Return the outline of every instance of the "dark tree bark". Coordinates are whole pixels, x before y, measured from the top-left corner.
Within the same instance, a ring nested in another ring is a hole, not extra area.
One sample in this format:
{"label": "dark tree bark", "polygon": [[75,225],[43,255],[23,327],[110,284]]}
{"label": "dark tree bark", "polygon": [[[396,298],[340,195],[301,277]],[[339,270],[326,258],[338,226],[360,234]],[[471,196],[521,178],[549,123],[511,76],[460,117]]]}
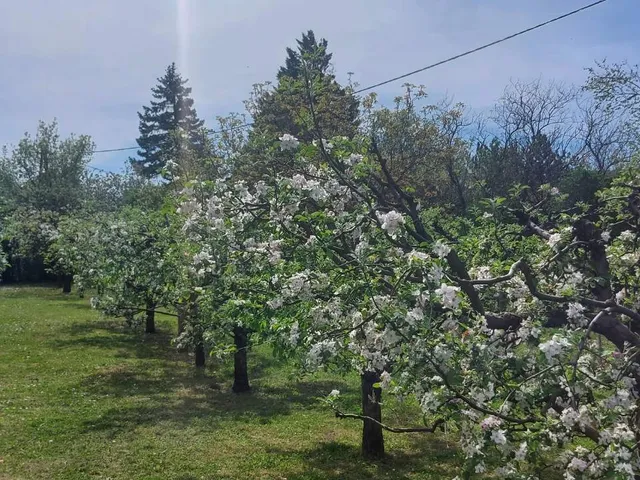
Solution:
{"label": "dark tree bark", "polygon": [[[382,422],[381,413],[381,388],[375,388],[374,384],[380,382],[380,377],[379,372],[365,371],[361,376],[362,398],[362,408],[364,416],[372,418],[378,422]],[[362,448],[362,453],[365,458],[378,459],[384,457],[384,447],[383,430],[380,424],[369,420],[365,419],[363,423]]]}
{"label": "dark tree bark", "polygon": [[146,322],[145,333],[156,333],[155,324],[155,305],[152,301],[148,300],[146,304]]}
{"label": "dark tree bark", "polygon": [[182,334],[184,332],[185,324],[186,308],[183,306],[178,305],[177,310],[177,315],[178,313],[177,321],[178,335]]}
{"label": "dark tree bark", "polygon": [[202,343],[198,343],[195,348],[195,366],[199,368],[204,368],[205,366],[206,357],[205,352],[204,346]]}
{"label": "dark tree bark", "polygon": [[71,275],[64,275],[62,281],[63,281],[62,290],[63,293],[71,293],[73,276]]}
{"label": "dark tree bark", "polygon": [[247,364],[248,331],[244,328],[237,325],[234,329],[234,341],[236,349],[234,356],[234,381],[232,389],[235,393],[249,392],[251,389],[249,382]]}

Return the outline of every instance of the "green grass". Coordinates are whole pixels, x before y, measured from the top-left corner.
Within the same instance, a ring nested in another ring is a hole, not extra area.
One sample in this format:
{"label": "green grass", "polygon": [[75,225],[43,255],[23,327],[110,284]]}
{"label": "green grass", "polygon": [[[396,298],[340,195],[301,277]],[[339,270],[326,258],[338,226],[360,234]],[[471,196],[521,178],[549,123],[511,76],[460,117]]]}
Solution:
{"label": "green grass", "polygon": [[[128,330],[122,321],[101,319],[88,305],[88,299],[62,295],[57,289],[41,287],[4,287],[0,287],[0,479],[127,479],[280,479],[444,479],[453,477],[455,468],[461,460],[452,443],[438,434],[386,435],[387,458],[381,462],[366,462],[359,457],[360,421],[336,419],[318,399],[335,387],[345,393],[348,409],[358,412],[358,385],[356,376],[343,377],[326,373],[300,378],[290,366],[275,360],[264,346],[250,351],[250,371],[253,393],[238,396],[230,392],[232,364],[210,361],[206,371],[197,372],[187,354],[178,352],[169,344],[175,329],[173,318],[158,317],[159,334],[149,335]],[[414,424],[419,417],[415,405],[400,405],[389,399],[383,406],[384,421],[396,425]]]}

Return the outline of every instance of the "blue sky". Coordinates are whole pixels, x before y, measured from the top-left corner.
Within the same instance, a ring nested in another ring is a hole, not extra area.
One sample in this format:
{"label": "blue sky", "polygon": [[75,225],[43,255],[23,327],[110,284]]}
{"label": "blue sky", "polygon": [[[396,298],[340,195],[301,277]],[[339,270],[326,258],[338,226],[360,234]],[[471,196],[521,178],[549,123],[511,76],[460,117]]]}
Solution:
{"label": "blue sky", "polygon": [[[328,40],[339,80],[346,80],[348,71],[363,86],[409,71],[527,27],[591,2],[588,0],[326,0],[317,3],[306,0],[29,0],[0,3],[0,73],[0,145],[16,143],[26,131],[34,132],[38,121],[57,117],[63,136],[71,132],[90,134],[100,149],[135,145],[138,123],[136,112],[150,100],[150,89],[172,60],[190,80],[199,115],[213,128],[215,116],[241,110],[253,83],[272,80],[285,57],[285,47],[293,45],[301,32],[310,29]],[[609,0],[602,5],[493,48],[409,78],[412,83],[422,83],[437,98],[447,94],[477,110],[487,109],[498,99],[510,79],[546,79],[581,85],[585,78],[585,69],[597,59],[638,63],[640,15],[639,0]],[[96,154],[91,164],[111,170],[120,170],[129,153]],[[389,99],[400,92],[401,81],[378,89],[382,99]]]}

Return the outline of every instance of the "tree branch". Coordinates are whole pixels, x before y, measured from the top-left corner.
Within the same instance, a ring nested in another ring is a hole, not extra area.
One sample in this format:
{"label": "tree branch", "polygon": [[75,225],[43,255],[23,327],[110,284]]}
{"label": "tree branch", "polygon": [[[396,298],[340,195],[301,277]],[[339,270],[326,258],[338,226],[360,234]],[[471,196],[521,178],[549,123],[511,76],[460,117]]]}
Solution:
{"label": "tree branch", "polygon": [[434,433],[439,427],[442,431],[443,429],[442,425],[446,422],[442,419],[437,419],[431,427],[391,427],[386,425],[371,417],[357,414],[344,413],[334,407],[334,408],[336,418],[351,418],[370,421],[377,424],[383,429],[393,433]]}

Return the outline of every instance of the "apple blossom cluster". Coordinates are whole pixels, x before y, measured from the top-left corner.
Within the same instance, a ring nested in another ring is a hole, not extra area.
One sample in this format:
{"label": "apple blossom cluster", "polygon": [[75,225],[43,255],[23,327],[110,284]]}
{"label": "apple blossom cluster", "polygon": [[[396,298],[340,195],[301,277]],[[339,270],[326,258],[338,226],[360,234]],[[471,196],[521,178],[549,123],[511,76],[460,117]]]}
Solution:
{"label": "apple blossom cluster", "polygon": [[280,148],[284,151],[297,149],[300,143],[297,138],[292,135],[288,134],[284,134],[279,138],[280,142]]}

